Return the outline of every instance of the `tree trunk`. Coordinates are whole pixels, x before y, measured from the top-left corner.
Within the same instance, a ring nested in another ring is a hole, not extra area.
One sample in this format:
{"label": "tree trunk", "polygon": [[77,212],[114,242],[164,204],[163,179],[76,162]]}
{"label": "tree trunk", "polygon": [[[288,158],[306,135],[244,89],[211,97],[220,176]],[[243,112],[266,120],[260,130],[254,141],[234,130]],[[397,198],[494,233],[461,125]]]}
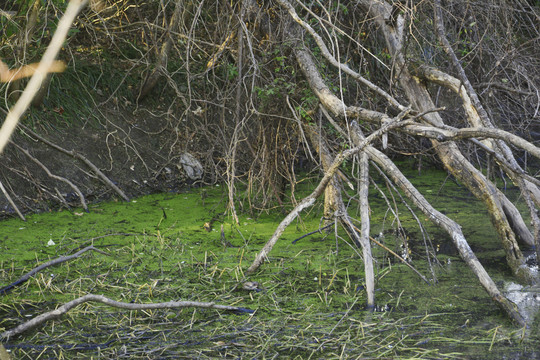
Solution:
{"label": "tree trunk", "polygon": [[159,55],[154,68],[145,79],[140,88],[136,97],[136,101],[138,102],[144,99],[154,88],[163,74],[166,70],[168,56],[172,46],[173,38],[171,33],[175,31],[181,19],[180,15],[184,1],[182,0],[177,0],[174,12],[169,24],[169,27],[165,36],[166,40],[162,45]]}

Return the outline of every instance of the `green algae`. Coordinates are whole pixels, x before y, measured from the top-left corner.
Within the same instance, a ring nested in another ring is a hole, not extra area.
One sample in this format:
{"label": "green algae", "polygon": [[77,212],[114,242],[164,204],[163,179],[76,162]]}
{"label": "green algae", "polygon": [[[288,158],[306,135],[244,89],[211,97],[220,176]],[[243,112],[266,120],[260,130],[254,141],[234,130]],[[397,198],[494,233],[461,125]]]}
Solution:
{"label": "green algae", "polygon": [[[422,218],[441,263],[433,268],[439,282],[430,285],[423,283],[413,272],[379,249],[375,249],[377,282],[376,297],[379,312],[365,310],[366,297],[363,288],[363,264],[356,251],[347,243],[341,230],[337,243],[333,232],[312,235],[293,243],[300,236],[319,227],[320,205],[287,229],[260,270],[248,279],[260,282],[259,292],[242,291],[238,285],[246,279],[244,272],[282,218],[282,214],[241,215],[237,226],[225,212],[226,196],[220,187],[174,193],[150,195],[130,202],[112,202],[92,205],[90,213],[74,210],[28,216],[26,224],[15,219],[2,222],[0,283],[8,284],[36,265],[91,244],[107,252],[110,256],[94,253],[43,272],[0,299],[0,331],[14,327],[22,321],[84,294],[95,293],[128,302],[157,302],[173,300],[209,301],[257,310],[254,315],[234,315],[213,310],[191,309],[152,311],[122,311],[97,304],[84,304],[61,319],[46,324],[4,344],[18,358],[58,357],[203,358],[229,357],[244,358],[426,358],[497,358],[503,353],[512,358],[538,349],[538,336],[523,337],[494,305],[468,269],[449,246],[447,236]],[[461,223],[473,246],[488,252],[488,270],[499,281],[507,275],[503,264],[492,260],[502,258],[487,216],[465,190],[448,181],[440,188],[444,173],[431,171],[418,178],[419,189],[439,208]],[[396,208],[402,224],[406,229],[413,265],[429,278],[430,270],[425,260],[424,245],[417,224],[399,203]],[[371,203],[374,235],[383,232],[386,245],[398,251],[401,239],[394,232],[396,221],[387,213],[385,201],[375,196]],[[214,228],[209,233],[203,226],[211,220]],[[226,242],[222,241],[221,224]]]}

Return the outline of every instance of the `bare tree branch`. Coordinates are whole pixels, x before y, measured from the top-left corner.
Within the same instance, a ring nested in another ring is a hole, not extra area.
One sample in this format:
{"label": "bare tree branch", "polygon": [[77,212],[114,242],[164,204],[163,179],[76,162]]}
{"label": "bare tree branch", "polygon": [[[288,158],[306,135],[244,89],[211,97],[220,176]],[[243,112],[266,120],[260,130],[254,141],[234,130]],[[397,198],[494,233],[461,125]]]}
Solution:
{"label": "bare tree branch", "polygon": [[54,310],[41,314],[30,320],[10,330],[8,330],[0,334],[0,339],[5,341],[22,333],[40,325],[49,320],[57,318],[77,306],[83,303],[92,301],[99,302],[114,307],[129,310],[169,309],[189,307],[208,308],[220,310],[235,311],[245,313],[253,313],[253,310],[237,307],[217,304],[210,302],[180,301],[173,301],[158,303],[138,304],[121,302],[113,300],[102,295],[88,294],[68,302]]}
{"label": "bare tree branch", "polygon": [[0,295],[5,295],[16,287],[20,285],[25,282],[33,276],[43,270],[49,267],[53,266],[75,259],[79,257],[86,252],[92,250],[100,253],[106,255],[110,255],[102,250],[96,248],[92,245],[86,247],[71,255],[65,256],[61,256],[55,259],[49,261],[36,267],[29,272],[25,274],[11,284],[4,287],[0,288]]}
{"label": "bare tree branch", "polygon": [[22,114],[26,111],[36,93],[38,92],[50,69],[54,67],[55,59],[63,44],[69,30],[73,22],[77,15],[89,0],[71,0],[63,16],[59,22],[50,44],[45,52],[41,61],[36,69],[26,88],[17,102],[9,112],[0,130],[0,152],[1,154],[16,127]]}

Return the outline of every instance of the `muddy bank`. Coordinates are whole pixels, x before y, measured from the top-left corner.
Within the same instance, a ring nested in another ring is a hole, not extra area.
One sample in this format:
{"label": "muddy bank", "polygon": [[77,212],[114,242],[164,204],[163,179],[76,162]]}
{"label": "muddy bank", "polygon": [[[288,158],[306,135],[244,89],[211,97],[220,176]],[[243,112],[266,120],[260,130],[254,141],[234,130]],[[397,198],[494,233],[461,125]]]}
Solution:
{"label": "muddy bank", "polygon": [[[183,167],[181,156],[187,151],[204,164],[205,160],[201,155],[206,147],[190,142],[187,128],[181,129],[170,124],[179,122],[172,116],[155,116],[144,108],[109,108],[99,109],[99,117],[90,119],[73,119],[71,123],[61,123],[53,117],[42,119],[38,122],[32,121],[35,115],[31,114],[22,122],[33,132],[68,151],[73,151],[87,159],[104,173],[129,198],[157,192],[177,191],[187,186],[198,185],[204,181],[189,179]],[[21,127],[11,141],[22,148],[28,150],[29,156],[12,144],[3,152],[0,170],[0,179],[17,207],[24,213],[47,211],[71,206],[80,207],[82,202],[73,187],[58,177],[68,180],[78,187],[88,203],[114,198],[122,199],[121,195],[103,181],[81,160],[65,154],[37,139]],[[16,216],[14,209],[4,196],[0,196],[0,218]],[[205,179],[211,182],[216,180],[207,175]]]}

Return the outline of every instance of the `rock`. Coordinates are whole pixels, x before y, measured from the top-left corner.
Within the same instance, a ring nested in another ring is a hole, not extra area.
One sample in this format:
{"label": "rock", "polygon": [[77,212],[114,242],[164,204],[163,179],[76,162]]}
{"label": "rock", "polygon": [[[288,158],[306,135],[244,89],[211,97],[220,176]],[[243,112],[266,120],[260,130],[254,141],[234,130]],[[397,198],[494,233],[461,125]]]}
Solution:
{"label": "rock", "polygon": [[197,180],[202,178],[203,168],[201,164],[195,157],[188,153],[184,153],[180,155],[180,160],[179,162],[189,179],[193,180]]}

